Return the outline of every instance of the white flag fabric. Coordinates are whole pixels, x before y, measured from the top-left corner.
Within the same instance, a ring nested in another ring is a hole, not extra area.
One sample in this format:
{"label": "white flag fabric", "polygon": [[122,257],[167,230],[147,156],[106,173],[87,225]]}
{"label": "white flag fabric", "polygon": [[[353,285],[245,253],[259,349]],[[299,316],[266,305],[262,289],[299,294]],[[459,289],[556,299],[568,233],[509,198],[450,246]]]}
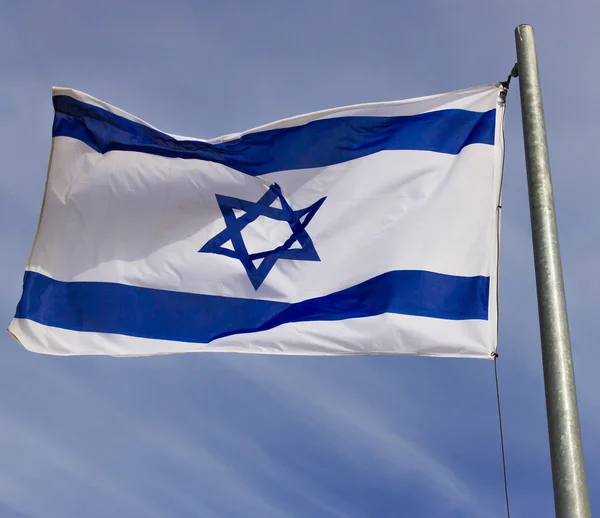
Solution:
{"label": "white flag fabric", "polygon": [[99,354],[129,356],[202,351],[326,355],[347,354],[394,354],[491,358],[495,352],[497,331],[497,274],[503,143],[504,104],[499,83],[419,99],[358,105],[317,112],[277,122],[241,133],[205,141],[168,134],[127,113],[74,89],[53,89],[54,118],[52,151],[39,226],[24,277],[23,294],[8,332],[30,351],[61,355]]}

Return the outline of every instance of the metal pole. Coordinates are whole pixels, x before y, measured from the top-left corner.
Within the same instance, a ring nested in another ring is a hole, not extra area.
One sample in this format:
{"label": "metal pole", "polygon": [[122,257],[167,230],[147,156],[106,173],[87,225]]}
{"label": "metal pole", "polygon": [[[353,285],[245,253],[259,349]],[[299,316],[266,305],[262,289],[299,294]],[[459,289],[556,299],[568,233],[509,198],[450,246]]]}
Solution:
{"label": "metal pole", "polygon": [[591,518],[590,507],[585,471],[568,324],[549,160],[537,58],[533,28],[529,25],[519,25],[515,31],[529,198],[536,279],[550,448],[556,518]]}

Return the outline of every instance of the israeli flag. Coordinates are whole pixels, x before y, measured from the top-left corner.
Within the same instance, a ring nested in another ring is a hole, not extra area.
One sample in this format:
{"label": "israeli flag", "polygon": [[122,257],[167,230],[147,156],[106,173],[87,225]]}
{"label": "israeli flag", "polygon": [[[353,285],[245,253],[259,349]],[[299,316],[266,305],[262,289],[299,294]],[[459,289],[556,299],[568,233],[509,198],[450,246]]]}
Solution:
{"label": "israeli flag", "polygon": [[55,115],[49,170],[39,226],[25,274],[22,298],[8,331],[30,351],[60,355],[98,354],[124,356],[207,351],[325,355],[352,354],[393,354],[492,358],[497,337],[497,277],[504,107],[499,83],[451,93],[409,100],[358,105],[307,114],[207,141],[167,134],[136,117],[81,92],[63,88],[53,89]]}

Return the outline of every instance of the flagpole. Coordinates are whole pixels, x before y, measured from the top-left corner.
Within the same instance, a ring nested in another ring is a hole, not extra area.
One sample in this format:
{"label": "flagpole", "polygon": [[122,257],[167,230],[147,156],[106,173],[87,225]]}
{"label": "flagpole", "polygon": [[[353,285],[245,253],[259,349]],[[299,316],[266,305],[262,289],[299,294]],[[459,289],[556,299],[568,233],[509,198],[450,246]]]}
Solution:
{"label": "flagpole", "polygon": [[566,307],[548,151],[536,50],[533,28],[529,25],[519,25],[515,30],[526,163],[536,279],[546,401],[556,518],[591,518],[588,492],[585,471]]}

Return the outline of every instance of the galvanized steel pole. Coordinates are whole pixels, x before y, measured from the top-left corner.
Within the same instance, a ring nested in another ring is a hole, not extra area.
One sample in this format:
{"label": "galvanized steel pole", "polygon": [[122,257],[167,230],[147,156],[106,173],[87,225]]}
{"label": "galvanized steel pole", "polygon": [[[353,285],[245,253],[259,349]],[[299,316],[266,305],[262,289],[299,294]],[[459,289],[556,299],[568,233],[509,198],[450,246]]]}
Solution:
{"label": "galvanized steel pole", "polygon": [[515,31],[529,198],[534,256],[548,424],[556,518],[591,518],[590,507],[585,471],[568,324],[549,160],[535,42],[533,28],[529,25],[519,25]]}

